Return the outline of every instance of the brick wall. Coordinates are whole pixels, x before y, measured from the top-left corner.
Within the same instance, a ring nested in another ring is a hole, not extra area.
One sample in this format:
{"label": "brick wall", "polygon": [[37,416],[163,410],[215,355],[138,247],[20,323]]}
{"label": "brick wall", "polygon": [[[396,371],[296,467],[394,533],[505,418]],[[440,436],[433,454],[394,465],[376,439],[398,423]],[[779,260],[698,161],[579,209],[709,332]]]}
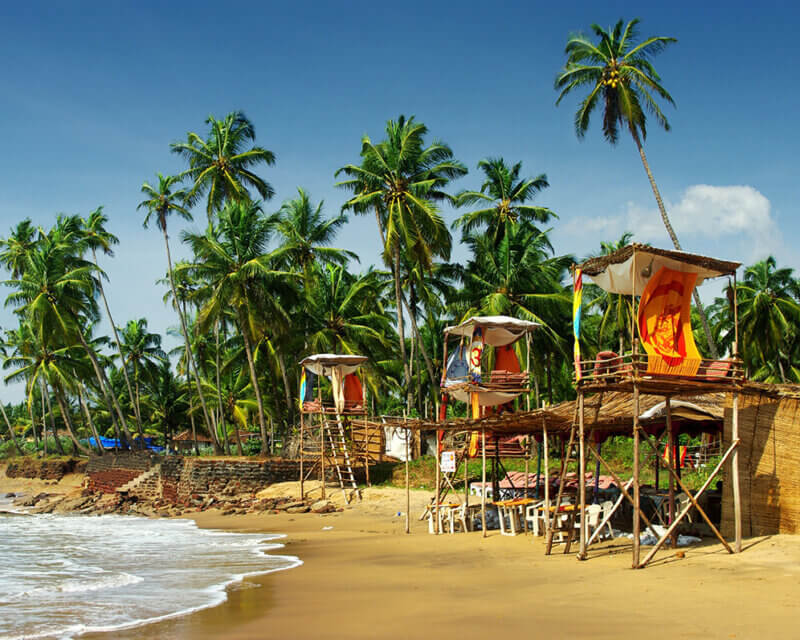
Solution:
{"label": "brick wall", "polygon": [[65,474],[75,472],[80,473],[86,465],[84,461],[72,458],[66,459],[50,459],[42,460],[30,457],[22,457],[9,460],[5,473],[7,477],[12,478],[20,477],[25,478],[49,480],[60,480]]}
{"label": "brick wall", "polygon": [[94,492],[113,493],[120,487],[134,479],[147,470],[152,466],[153,460],[150,455],[137,453],[126,452],[123,453],[91,457],[87,466],[88,489]]}

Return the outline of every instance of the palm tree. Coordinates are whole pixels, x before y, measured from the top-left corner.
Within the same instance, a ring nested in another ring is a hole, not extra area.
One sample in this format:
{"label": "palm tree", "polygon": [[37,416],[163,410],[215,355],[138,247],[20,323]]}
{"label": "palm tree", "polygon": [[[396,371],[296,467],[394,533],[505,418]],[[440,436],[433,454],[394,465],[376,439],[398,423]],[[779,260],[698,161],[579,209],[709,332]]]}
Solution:
{"label": "palm tree", "polygon": [[[105,228],[109,218],[104,214],[102,205],[89,214],[88,218],[82,220],[83,231],[82,233],[83,239],[91,251],[94,264],[101,275],[97,278],[98,288],[112,331],[121,361],[123,359],[122,346],[116,325],[113,320],[102,282],[105,275],[100,271],[96,251],[101,250],[106,256],[113,257],[113,246],[119,243],[119,239]],[[123,365],[122,370],[131,405],[134,409],[137,427],[140,437],[144,437],[139,405],[135,400],[133,390],[128,375],[127,370]]]}
{"label": "palm tree", "polygon": [[254,360],[254,338],[259,320],[253,309],[256,298],[261,307],[268,309],[267,313],[258,313],[259,317],[268,317],[270,325],[278,332],[282,326],[287,327],[292,323],[275,292],[283,288],[291,274],[273,267],[282,256],[280,249],[265,255],[274,222],[262,215],[260,204],[247,201],[230,203],[218,214],[218,223],[209,227],[205,234],[184,234],[184,241],[190,245],[197,261],[190,266],[191,274],[208,287],[207,301],[199,311],[198,324],[201,332],[207,331],[228,309],[234,313],[244,344],[252,384],[258,406],[259,425],[262,437],[262,452],[266,454],[267,436],[263,402]]}
{"label": "palm tree", "polygon": [[[592,29],[599,40],[596,44],[584,35],[571,36],[566,45],[567,62],[555,81],[555,88],[560,91],[556,104],[575,89],[588,89],[589,93],[582,101],[575,115],[575,129],[579,138],[583,138],[589,126],[591,114],[601,103],[603,112],[603,133],[607,141],[614,145],[618,140],[620,127],[627,128],[635,143],[655,197],[663,223],[675,248],[681,251],[681,246],[669,220],[664,204],[649,165],[643,146],[646,135],[646,112],[650,113],[665,130],[669,132],[670,126],[658,103],[656,96],[673,105],[674,100],[661,83],[661,78],[649,60],[675,41],[675,38],[662,36],[651,37],[636,43],[638,19],[634,19],[623,26],[623,20],[619,20],[612,30],[606,30],[593,23]],[[712,357],[716,359],[718,354],[699,296],[695,290],[695,303],[699,311]]]}
{"label": "palm tree", "polygon": [[150,414],[152,422],[160,427],[167,445],[171,439],[174,432],[179,430],[184,422],[188,409],[186,394],[187,390],[172,371],[168,360],[160,360],[154,363],[154,375],[147,381],[146,390],[141,400]]}
{"label": "palm tree", "polygon": [[453,228],[461,228],[465,236],[484,227],[488,236],[493,238],[495,245],[499,244],[505,232],[506,226],[522,220],[531,223],[546,223],[556,215],[549,209],[526,204],[539,192],[549,186],[546,175],[541,174],[533,178],[520,179],[521,161],[509,168],[503,158],[482,159],[477,165],[486,175],[480,191],[463,191],[456,195],[456,202],[458,207],[480,205],[480,208],[462,215],[453,224]]}
{"label": "palm tree", "polygon": [[754,374],[765,365],[771,363],[777,367],[782,383],[787,381],[786,368],[793,366],[786,349],[789,340],[796,340],[796,329],[800,320],[800,284],[793,277],[793,270],[789,268],[778,268],[774,256],[768,258],[746,268],[741,282],[737,284],[737,294],[739,309],[739,324],[741,335],[747,337],[742,342],[742,354],[750,372]]}
{"label": "palm tree", "polygon": [[241,111],[229,113],[223,120],[210,116],[206,120],[210,130],[206,139],[193,132],[188,133],[186,142],[172,144],[171,149],[187,161],[190,167],[179,175],[180,179],[188,178],[193,183],[187,194],[187,203],[192,206],[207,193],[206,210],[209,218],[223,207],[226,201],[246,201],[251,199],[249,189],[254,189],[262,200],[269,200],[274,194],[273,188],[251,170],[259,164],[274,165],[275,155],[270,151],[258,146],[247,146],[255,141],[255,127]]}
{"label": "palm tree", "polygon": [[179,189],[173,192],[172,187],[179,181],[176,176],[164,176],[158,172],[158,187],[155,188],[146,182],[142,185],[141,191],[148,197],[137,206],[137,210],[144,208],[148,211],[142,224],[146,229],[151,219],[155,219],[158,228],[162,231],[165,243],[168,267],[168,272],[176,311],[179,317],[186,350],[185,354],[194,378],[198,396],[199,396],[207,430],[210,434],[214,431],[207,406],[202,392],[200,380],[191,350],[189,336],[184,315],[181,309],[175,284],[167,230],[167,220],[170,215],[176,214],[186,220],[192,221],[192,216],[183,204],[186,194],[185,190]]}
{"label": "palm tree", "polygon": [[406,357],[403,310],[404,306],[400,280],[400,252],[406,252],[428,272],[432,269],[435,258],[449,259],[452,239],[435,203],[444,200],[453,201],[443,190],[449,181],[467,174],[466,166],[454,159],[452,151],[446,144],[436,141],[426,147],[424,138],[428,131],[424,124],[415,122],[413,116],[407,120],[401,115],[396,122],[390,120],[386,126],[386,139],[376,145],[366,135],[362,140],[362,165],[346,165],[337,171],[336,175],[343,174],[350,179],[337,184],[355,194],[343,207],[359,214],[375,213],[383,248],[384,260],[391,265],[395,283],[397,326],[400,339],[400,357],[403,364],[409,403],[411,391],[410,382],[410,366]]}
{"label": "palm tree", "polygon": [[358,255],[350,251],[330,247],[337,232],[347,221],[346,215],[341,214],[332,218],[325,218],[322,213],[323,201],[314,208],[307,192],[299,186],[297,198],[285,201],[277,214],[276,230],[281,237],[286,261],[304,274],[304,282],[308,283],[310,269],[313,263],[345,265],[350,259],[359,260]]}
{"label": "palm tree", "polygon": [[[147,379],[153,379],[160,365],[167,361],[167,356],[161,347],[161,335],[148,332],[148,323],[145,317],[137,320],[130,320],[125,327],[121,329],[122,339],[122,346],[121,350],[123,359],[121,366],[124,372],[131,365],[133,372],[135,394],[134,401],[134,407],[137,414],[141,416],[140,405],[140,375],[143,370]],[[139,433],[143,437],[144,433]]]}
{"label": "palm tree", "polygon": [[0,261],[10,272],[12,278],[17,278],[21,276],[24,271],[24,267],[27,256],[36,242],[37,229],[33,225],[30,219],[28,217],[14,227],[9,237],[0,241],[0,247],[4,248],[0,254]]}

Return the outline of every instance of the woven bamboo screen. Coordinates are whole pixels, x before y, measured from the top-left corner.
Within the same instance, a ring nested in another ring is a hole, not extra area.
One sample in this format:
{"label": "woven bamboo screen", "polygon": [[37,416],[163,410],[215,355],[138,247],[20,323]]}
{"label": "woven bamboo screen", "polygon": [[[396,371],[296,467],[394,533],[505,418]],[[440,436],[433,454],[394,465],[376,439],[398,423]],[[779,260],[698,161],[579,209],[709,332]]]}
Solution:
{"label": "woven bamboo screen", "polygon": [[[743,395],[739,399],[739,435],[741,442],[739,455],[742,510],[742,528],[744,536],[755,536],[779,533],[800,533],[800,428],[799,399],[795,397],[776,397],[765,394]],[[733,503],[729,472],[727,468],[723,486],[722,533],[729,537],[733,535]],[[724,424],[724,438],[728,444],[731,439],[731,403],[729,397]]]}

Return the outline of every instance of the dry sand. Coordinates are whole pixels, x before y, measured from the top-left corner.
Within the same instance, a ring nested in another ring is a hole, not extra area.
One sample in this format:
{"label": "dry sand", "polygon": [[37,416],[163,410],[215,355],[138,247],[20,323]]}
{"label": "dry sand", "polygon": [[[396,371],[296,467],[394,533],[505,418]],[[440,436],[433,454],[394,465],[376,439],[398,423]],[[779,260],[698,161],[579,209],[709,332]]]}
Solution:
{"label": "dry sand", "polygon": [[[226,604],[185,617],[116,634],[115,638],[157,639],[342,638],[485,638],[490,637],[541,638],[583,637],[602,638],[737,638],[800,637],[796,604],[800,593],[800,536],[776,536],[747,540],[744,553],[731,557],[720,545],[709,543],[687,549],[681,560],[670,549],[660,553],[655,564],[642,571],[630,570],[630,545],[617,540],[593,550],[585,563],[559,553],[545,558],[541,538],[501,536],[498,532],[429,536],[425,524],[416,520],[429,493],[412,492],[412,535],[405,535],[404,528],[405,492],[398,489],[366,489],[363,501],[339,513],[321,515],[257,514],[223,517],[213,510],[193,516],[200,526],[227,530],[287,534],[285,553],[301,557],[303,566],[249,580],[230,590]],[[289,483],[272,487],[264,493],[290,496],[297,486]]]}

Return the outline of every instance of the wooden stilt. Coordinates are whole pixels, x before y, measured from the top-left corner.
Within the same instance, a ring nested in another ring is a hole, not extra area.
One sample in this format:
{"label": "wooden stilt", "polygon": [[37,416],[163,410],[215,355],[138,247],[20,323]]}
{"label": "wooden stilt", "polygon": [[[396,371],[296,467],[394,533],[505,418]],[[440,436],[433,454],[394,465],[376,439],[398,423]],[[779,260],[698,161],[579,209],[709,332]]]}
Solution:
{"label": "wooden stilt", "polygon": [[544,460],[544,500],[545,512],[545,535],[549,534],[549,521],[550,505],[549,458],[549,445],[546,418],[543,421],[543,438]]}
{"label": "wooden stilt", "polygon": [[[364,420],[365,442],[365,450],[364,454],[365,462],[365,477],[367,487],[371,486],[370,480],[369,469],[369,444],[370,442],[368,421],[365,413]],[[366,406],[366,403],[363,404]]]}
{"label": "wooden stilt", "polygon": [[319,432],[320,436],[320,475],[321,497],[323,500],[326,498],[325,479],[325,436],[326,420],[324,412],[324,407],[322,399],[322,386],[321,381],[318,384],[318,398],[320,409],[320,428]]}
{"label": "wooden stilt", "polygon": [[305,478],[304,469],[304,455],[303,451],[304,447],[304,415],[302,411],[302,399],[301,397],[300,430],[300,441],[299,445],[300,453],[300,491],[301,495],[299,499],[304,500],[304,482]]}
{"label": "wooden stilt", "polygon": [[[670,526],[647,555],[638,568],[643,568],[647,565],[669,536],[671,536],[681,521],[692,507],[692,505],[687,505],[675,521]],[[731,446],[720,461],[697,493],[695,498],[699,498],[711,483],[714,478],[719,472],[731,454],[738,450],[739,439],[733,441]],[[733,553],[729,547],[727,547],[729,552]]]}
{"label": "wooden stilt", "polygon": [[579,509],[580,539],[578,558],[580,560],[585,560],[586,556],[586,506],[585,455],[584,438],[585,440],[584,427],[584,394],[582,388],[578,394],[579,412],[579,469],[578,473],[579,491]]}
{"label": "wooden stilt", "polygon": [[[559,516],[559,510],[564,489],[567,465],[572,452],[576,427],[575,424],[577,416],[574,416],[570,434],[569,444],[566,448],[566,454],[562,455],[561,466],[561,470],[559,482],[559,488],[552,515],[548,512],[546,516],[548,520],[551,520],[551,524],[547,530],[547,537],[545,551],[545,555],[550,555],[552,548],[554,530],[553,526]],[[578,409],[576,405],[576,414]]]}
{"label": "wooden stilt", "polygon": [[482,480],[481,503],[482,533],[483,538],[487,536],[486,527],[486,450],[485,452],[486,444],[486,439],[485,428],[482,428],[481,432],[482,446],[482,472],[481,476]]}
{"label": "wooden stilt", "polygon": [[436,433],[435,469],[436,475],[435,487],[434,510],[435,521],[434,530],[437,535],[441,533],[440,528],[440,491],[441,487],[440,482],[440,432],[437,428]]}
{"label": "wooden stilt", "polygon": [[[687,488],[674,470],[670,470],[678,485],[687,496],[693,506],[701,516],[714,534],[720,541],[729,553],[733,553],[733,550],[714,524],[705,512],[700,506],[691,491]],[[657,454],[658,452],[657,448],[650,442],[649,438],[643,439],[653,451]],[[729,451],[732,453],[733,443]],[[733,441],[738,444],[738,440]]]}
{"label": "wooden stilt", "polygon": [[407,427],[405,430],[405,477],[406,499],[405,530],[408,535],[410,532],[410,490],[409,467],[409,459],[410,457],[409,448],[410,433]]}
{"label": "wooden stilt", "polygon": [[469,438],[464,449],[464,453],[463,457],[464,461],[464,483],[465,505],[467,508],[469,505],[469,497],[468,474],[469,448]]}
{"label": "wooden stilt", "polygon": [[[634,381],[633,390],[633,470],[634,482],[633,486],[634,492],[633,537],[633,547],[632,564],[633,568],[638,568],[640,560],[640,520],[639,516],[640,510],[639,442],[639,415],[640,411],[638,386]],[[636,346],[637,340],[634,343],[634,354],[636,354]]]}
{"label": "wooden stilt", "polygon": [[525,467],[525,482],[524,497],[527,499],[529,496],[529,492],[528,488],[529,484],[529,467],[530,449],[531,445],[530,436],[526,446]]}
{"label": "wooden stilt", "polygon": [[[667,435],[668,459],[669,468],[674,472],[675,460],[675,451],[674,447],[675,435],[673,431],[671,405],[671,399],[668,395],[665,400]],[[675,519],[675,483],[672,474],[668,475],[668,525],[671,525]],[[672,548],[677,548],[677,531],[675,531],[671,538],[671,544]]]}
{"label": "wooden stilt", "polygon": [[[731,462],[731,479],[733,492],[734,510],[734,521],[735,535],[734,548],[736,553],[740,553],[742,549],[742,521],[740,487],[738,456],[738,446],[734,451]],[[734,390],[732,401],[732,441],[737,442],[739,438],[738,431],[738,392]]]}

